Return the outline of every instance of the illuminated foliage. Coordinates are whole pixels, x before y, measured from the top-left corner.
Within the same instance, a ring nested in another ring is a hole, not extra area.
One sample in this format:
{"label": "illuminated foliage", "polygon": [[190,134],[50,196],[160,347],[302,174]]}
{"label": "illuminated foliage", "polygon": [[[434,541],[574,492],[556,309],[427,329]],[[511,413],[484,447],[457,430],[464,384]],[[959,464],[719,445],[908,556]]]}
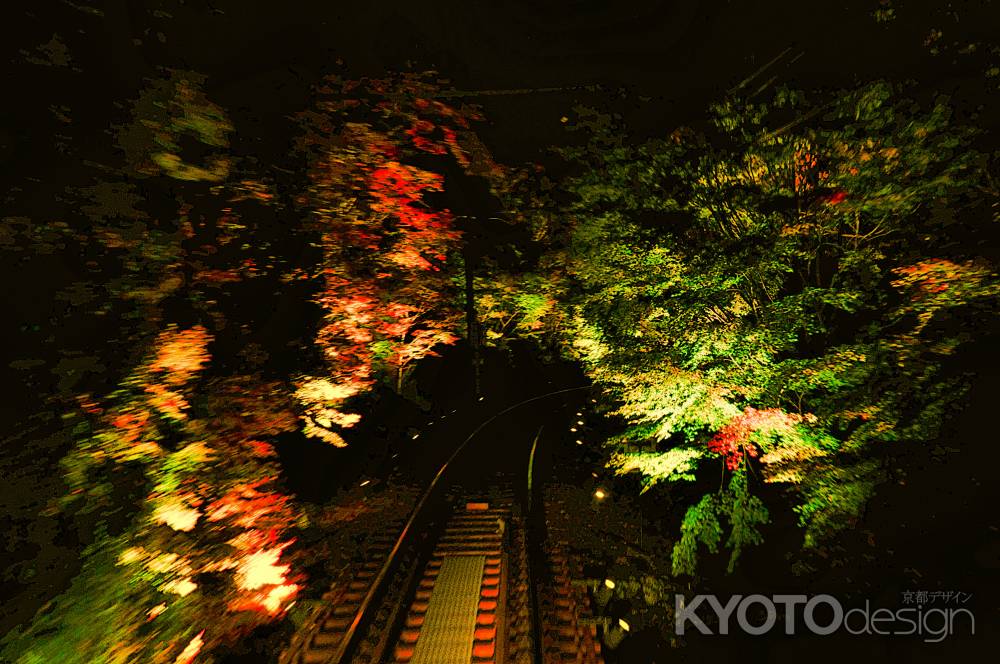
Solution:
{"label": "illuminated foliage", "polygon": [[801,416],[786,413],[777,408],[760,411],[752,407],[747,407],[743,413],[733,418],[724,426],[706,443],[710,451],[723,457],[727,468],[731,470],[738,470],[749,457],[756,458],[758,454],[757,447],[751,440],[753,436],[758,435],[781,437],[788,437],[793,426],[802,420]]}
{"label": "illuminated foliage", "polygon": [[[418,360],[435,354],[435,347],[456,342],[461,319],[451,257],[456,253],[461,236],[449,211],[432,208],[425,196],[443,190],[443,176],[405,162],[416,154],[450,155],[462,166],[472,165],[457,136],[466,131],[475,113],[452,108],[430,97],[438,90],[416,75],[389,80],[344,81],[332,76],[319,91],[322,98],[315,109],[301,115],[304,131],[298,143],[306,161],[311,184],[301,199],[323,248],[322,285],[317,301],[324,309],[324,322],[315,339],[327,359],[327,373],[321,377],[303,377],[299,393],[305,412],[304,432],[340,447],[346,444],[339,431],[356,423],[359,415],[342,410],[345,401],[370,389],[381,378],[402,393],[407,374]],[[359,121],[373,110],[378,120]]]}
{"label": "illuminated foliage", "polygon": [[761,500],[749,493],[745,471],[740,471],[733,475],[726,490],[718,493],[705,495],[699,502],[688,509],[681,526],[681,538],[674,546],[672,560],[674,574],[694,574],[697,566],[697,549],[700,543],[713,553],[717,553],[723,534],[722,519],[729,520],[730,533],[724,544],[731,550],[728,568],[732,572],[741,553],[747,546],[760,543],[762,539],[758,527],[769,522],[768,513]]}
{"label": "illuminated foliage", "polygon": [[487,265],[487,276],[477,277],[475,282],[476,306],[481,324],[484,328],[487,341],[498,341],[508,337],[531,338],[539,339],[551,330],[548,325],[558,317],[557,300],[551,282],[537,275],[516,276],[498,269],[492,265]]}
{"label": "illuminated foliage", "polygon": [[643,476],[644,484],[643,493],[660,481],[667,481],[686,480],[691,481],[695,480],[694,471],[696,467],[696,461],[704,454],[701,450],[686,448],[673,448],[662,452],[643,452],[621,453],[614,455],[609,465],[620,474],[627,474],[633,472],[639,472]]}
{"label": "illuminated foliage", "polygon": [[[302,585],[282,553],[295,541],[289,532],[299,514],[277,485],[278,470],[268,438],[295,428],[296,417],[278,387],[253,376],[213,379],[202,387],[212,336],[201,326],[184,329],[173,327],[162,333],[145,362],[109,397],[107,408],[89,407],[94,420],[91,432],[81,430],[80,444],[64,461],[71,490],[63,508],[72,512],[114,512],[113,487],[129,476],[146,495],[134,524],[119,536],[102,536],[94,545],[77,586],[57,601],[56,626],[46,617],[38,617],[26,637],[36,637],[10,649],[25,663],[57,653],[59,661],[191,661],[198,652],[235,637],[289,610]],[[83,615],[102,614],[107,619],[88,624]],[[108,589],[93,593],[94,584]]]}
{"label": "illuminated foliage", "polygon": [[[94,182],[72,191],[73,219],[41,225],[26,219],[4,219],[0,243],[25,243],[45,253],[64,251],[85,256],[94,280],[76,285],[64,300],[92,304],[95,315],[117,317],[124,378],[104,397],[64,390],[75,443],[61,464],[69,491],[46,514],[78,523],[91,541],[74,585],[3,645],[3,661],[128,662],[194,662],[263,624],[284,618],[306,588],[300,569],[301,549],[302,506],[282,491],[276,438],[298,429],[338,446],[361,416],[349,401],[384,381],[400,392],[416,363],[457,340],[461,318],[455,274],[461,237],[449,212],[430,203],[445,185],[442,175],[416,165],[418,155],[453,159],[463,169],[491,172],[491,163],[467,127],[476,113],[433,100],[436,89],[418,78],[368,82],[364,91],[345,84],[306,118],[302,146],[309,179],[294,199],[307,213],[305,233],[290,229],[291,241],[321,247],[321,257],[274,256],[261,229],[268,208],[281,210],[284,194],[250,156],[237,159],[228,150],[233,128],[225,112],[205,96],[203,76],[170,70],[162,79],[148,81],[116,133],[123,157],[116,163],[94,166]],[[268,351],[248,340],[258,319],[230,319],[232,293],[259,295],[245,283],[290,265],[282,280],[316,279],[323,318],[315,337],[323,362],[309,361],[286,373],[256,374]],[[381,101],[351,98],[370,93]]]}
{"label": "illuminated foliage", "polygon": [[[788,487],[811,547],[857,518],[881,477],[880,444],[931,440],[962,389],[960,378],[944,378],[942,362],[972,336],[974,319],[989,312],[999,293],[993,267],[973,256],[954,256],[948,248],[954,218],[972,224],[983,160],[968,147],[974,133],[952,123],[946,98],[921,111],[889,84],[877,83],[814,100],[799,92],[780,88],[767,103],[730,97],[712,107],[711,126],[700,132],[685,127],[664,138],[628,146],[613,119],[582,108],[574,128],[590,133],[589,145],[562,150],[581,173],[564,184],[576,201],[563,210],[563,220],[545,224],[550,266],[547,289],[559,299],[552,329],[616,404],[610,410],[628,423],[610,463],[619,473],[641,472],[646,489],[663,480],[695,480],[698,467],[715,458],[732,477],[721,493],[711,493],[688,511],[674,555],[674,572],[694,573],[698,546],[732,548],[732,565],[743,548],[760,540],[756,525],[767,521],[765,505],[748,493],[747,473]],[[732,534],[723,543],[721,523],[728,519]]]}
{"label": "illuminated foliage", "polygon": [[[146,88],[136,103],[135,114],[141,121],[120,128],[119,141],[132,168],[141,175],[157,175],[162,173],[179,180],[217,182],[225,180],[231,167],[231,160],[223,150],[228,147],[228,135],[233,128],[222,109],[209,101],[201,90],[205,77],[194,72],[174,70],[168,78],[157,81]],[[182,137],[190,137],[207,147],[219,150],[196,162],[185,160],[180,147]]]}

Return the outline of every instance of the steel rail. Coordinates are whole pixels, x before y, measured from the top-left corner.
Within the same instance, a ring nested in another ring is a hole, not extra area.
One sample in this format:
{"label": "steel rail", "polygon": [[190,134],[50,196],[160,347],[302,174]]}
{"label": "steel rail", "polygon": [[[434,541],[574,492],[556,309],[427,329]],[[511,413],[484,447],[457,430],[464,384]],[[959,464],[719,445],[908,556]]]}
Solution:
{"label": "steel rail", "polygon": [[355,644],[358,634],[358,630],[365,617],[374,598],[379,592],[393,565],[396,556],[401,549],[414,523],[446,470],[474,437],[486,426],[500,417],[523,405],[556,395],[584,389],[591,389],[591,385],[566,388],[527,399],[504,409],[481,423],[454,451],[440,468],[417,503],[396,542],[364,597],[351,623],[330,660],[330,664],[341,664],[345,656]]}

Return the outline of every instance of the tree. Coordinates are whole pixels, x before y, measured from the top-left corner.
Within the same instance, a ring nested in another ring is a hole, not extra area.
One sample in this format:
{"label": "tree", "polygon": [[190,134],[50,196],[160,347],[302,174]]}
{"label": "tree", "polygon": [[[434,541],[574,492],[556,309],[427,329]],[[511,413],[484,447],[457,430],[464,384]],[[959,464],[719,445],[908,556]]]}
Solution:
{"label": "tree", "polygon": [[300,199],[323,248],[322,285],[317,301],[324,310],[324,323],[316,338],[327,359],[328,376],[304,378],[299,394],[309,417],[306,432],[339,446],[346,444],[338,431],[356,424],[359,415],[342,410],[347,400],[372,388],[381,377],[401,393],[408,373],[419,359],[436,354],[436,347],[454,343],[459,337],[459,292],[454,279],[461,236],[450,213],[428,203],[427,196],[444,188],[443,176],[410,162],[449,155],[464,167],[473,164],[461,146],[459,136],[477,116],[471,109],[456,109],[432,98],[438,91],[426,76],[404,75],[393,79],[350,81],[331,76],[318,92],[322,96],[315,109],[301,115],[303,131],[298,146],[307,163],[310,185]]}
{"label": "tree", "polygon": [[[992,267],[977,257],[957,254],[949,241],[956,220],[978,224],[976,198],[984,160],[969,146],[974,132],[952,123],[947,99],[939,97],[928,111],[902,97],[902,89],[879,82],[813,100],[801,92],[780,88],[768,103],[730,97],[712,107],[711,126],[699,131],[682,127],[668,137],[630,146],[611,118],[582,109],[577,127],[592,134],[588,145],[563,151],[580,173],[562,184],[574,200],[564,211],[567,221],[551,228],[550,261],[567,267],[558,292],[564,347],[582,361],[593,379],[604,386],[629,426],[615,441],[619,448],[611,463],[622,472],[642,471],[647,488],[662,480],[694,480],[698,468],[715,459],[731,480],[690,508],[674,553],[674,572],[694,573],[698,542],[714,550],[721,540],[720,517],[730,521],[731,566],[745,547],[758,541],[768,511],[751,492],[750,474],[788,487],[810,547],[858,519],[881,477],[887,442],[933,440],[963,381],[945,376],[945,361],[971,336],[976,316],[987,315],[999,291]],[[652,442],[655,452],[636,449]]]}
{"label": "tree", "polygon": [[175,661],[233,639],[285,612],[302,586],[281,553],[295,541],[288,533],[298,513],[276,483],[279,472],[269,439],[294,427],[297,421],[289,399],[281,400],[279,386],[248,376],[209,380],[201,390],[211,336],[203,327],[171,328],[162,333],[149,356],[102,407],[88,403],[90,422],[77,427],[81,444],[63,461],[70,490],[59,509],[71,514],[94,512],[102,516],[120,509],[113,495],[126,482],[145,496],[133,523],[122,534],[99,533],[72,588],[55,601],[54,611],[42,612],[25,633],[8,640],[5,656],[25,663],[42,659],[88,662]]}
{"label": "tree", "polygon": [[[246,241],[249,224],[241,224],[238,206],[270,201],[269,188],[252,179],[227,149],[232,128],[223,110],[204,97],[200,75],[175,71],[149,84],[133,107],[130,122],[117,129],[125,163],[103,167],[97,184],[76,190],[85,223],[66,224],[69,236],[99,261],[104,291],[97,304],[138,322],[139,335],[122,330],[120,346],[134,347],[135,365],[110,395],[78,394],[79,407],[65,416],[75,421],[75,445],[61,462],[69,493],[48,510],[53,517],[80,524],[81,535],[90,543],[82,553],[83,565],[71,588],[43,609],[24,631],[5,640],[4,659],[28,662],[51,659],[86,662],[189,661],[202,649],[211,649],[285,613],[302,586],[284,552],[295,540],[289,532],[299,513],[281,489],[272,439],[298,424],[288,384],[234,371],[206,371],[211,359],[210,347],[226,322],[218,306],[218,287],[260,275]],[[197,321],[178,325],[167,317],[164,303],[171,300],[170,314]]]}

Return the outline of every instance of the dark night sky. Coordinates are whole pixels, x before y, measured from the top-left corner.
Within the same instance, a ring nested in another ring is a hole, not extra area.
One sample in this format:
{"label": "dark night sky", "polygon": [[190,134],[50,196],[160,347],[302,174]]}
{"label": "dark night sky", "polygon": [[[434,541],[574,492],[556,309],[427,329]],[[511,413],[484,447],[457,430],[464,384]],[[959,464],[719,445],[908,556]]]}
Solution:
{"label": "dark night sky", "polygon": [[[807,86],[848,84],[873,77],[918,78],[967,98],[983,86],[980,60],[930,55],[921,42],[933,26],[944,30],[945,40],[988,41],[997,34],[996,8],[986,1],[900,4],[897,20],[883,26],[870,17],[877,0],[826,3],[693,1],[553,2],[484,1],[382,2],[167,2],[172,18],[154,17],[152,3],[115,0],[104,3],[103,19],[54,1],[51,13],[34,3],[29,13],[6,9],[14,18],[6,22],[6,44],[29,50],[59,31],[84,71],[50,87],[39,80],[38,67],[10,67],[8,90],[18,90],[39,102],[74,96],[87,99],[95,123],[110,116],[110,100],[133,96],[141,78],[161,66],[186,67],[207,74],[214,97],[233,114],[242,131],[260,131],[264,141],[279,150],[287,135],[275,135],[272,123],[309,105],[309,88],[342,60],[350,75],[378,75],[388,69],[435,67],[464,90],[557,87],[601,84],[612,91],[623,87],[629,94],[615,105],[641,133],[664,131],[700,113],[706,103],[786,48],[792,48],[787,59],[802,54],[794,64],[773,69],[781,81]],[[492,128],[482,132],[499,158],[512,161],[537,159],[542,146],[562,139],[560,119],[574,103],[613,104],[606,93],[574,91],[482,98]],[[6,115],[37,115],[30,104],[6,110]]]}

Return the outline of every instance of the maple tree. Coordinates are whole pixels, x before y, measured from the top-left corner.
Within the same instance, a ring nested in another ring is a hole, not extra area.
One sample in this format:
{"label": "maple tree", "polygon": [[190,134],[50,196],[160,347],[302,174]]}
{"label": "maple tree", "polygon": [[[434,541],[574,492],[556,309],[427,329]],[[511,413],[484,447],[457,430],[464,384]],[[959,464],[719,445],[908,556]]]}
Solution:
{"label": "maple tree", "polygon": [[[94,521],[93,539],[73,586],[23,632],[5,640],[5,654],[19,661],[59,658],[73,651],[80,661],[193,661],[259,626],[285,616],[306,586],[294,562],[304,553],[293,546],[303,507],[282,490],[275,437],[297,429],[338,446],[346,444],[340,433],[361,419],[346,402],[385,381],[401,392],[415,364],[458,339],[460,296],[455,277],[461,235],[450,213],[429,203],[429,194],[443,191],[443,176],[414,164],[418,155],[451,156],[462,168],[483,169],[482,157],[467,156],[459,143],[476,113],[437,102],[424,76],[365,82],[364,89],[332,79],[323,93],[337,97],[304,114],[300,145],[309,176],[296,201],[308,215],[298,239],[318,240],[319,262],[286,268],[281,280],[289,285],[305,277],[319,282],[315,300],[324,314],[314,338],[324,360],[309,373],[270,377],[239,370],[256,364],[227,357],[212,363],[211,347],[222,348],[230,290],[260,277],[270,278],[284,258],[268,254],[267,242],[250,242],[263,206],[280,207],[276,190],[252,173],[253,160],[236,160],[227,150],[233,128],[224,111],[203,94],[204,77],[173,70],[147,86],[133,106],[131,121],[117,129],[125,163],[107,172],[121,175],[80,191],[91,228],[79,241],[97,245],[125,266],[120,279],[108,279],[110,294],[131,305],[144,330],[135,345],[136,366],[108,396],[78,395],[84,419],[73,431],[77,442],[62,464],[70,493],[50,511]],[[137,497],[122,528],[107,530],[126,493]],[[101,630],[88,630],[88,617],[96,612],[109,617]],[[144,196],[131,181],[137,178],[146,181]],[[239,345],[248,326],[244,324],[234,338]],[[166,322],[177,315],[197,323]],[[351,114],[381,116],[363,122]],[[190,151],[191,138],[202,147]]]}
{"label": "maple tree", "polygon": [[[999,292],[993,266],[973,255],[954,254],[948,243],[954,217],[975,224],[985,160],[969,147],[975,132],[954,123],[945,97],[919,111],[898,86],[877,82],[815,99],[802,92],[780,87],[768,102],[744,99],[738,90],[711,108],[710,125],[702,130],[681,128],[664,137],[633,144],[615,118],[581,107],[571,128],[589,134],[585,146],[560,149],[576,173],[557,185],[573,198],[567,206],[544,194],[528,220],[547,249],[531,274],[510,275],[512,297],[557,303],[537,310],[536,319],[608,394],[610,411],[628,424],[612,444],[611,466],[619,473],[640,472],[646,490],[664,481],[699,481],[699,469],[716,459],[729,480],[689,508],[673,553],[674,573],[695,573],[699,546],[731,548],[730,570],[746,547],[758,542],[769,511],[751,489],[750,475],[787,487],[810,547],[857,520],[884,474],[885,443],[933,440],[962,389],[963,379],[943,372],[944,362],[972,337],[971,319],[990,310]],[[515,306],[495,307],[501,334],[517,317]]]}
{"label": "maple tree", "polygon": [[[271,203],[273,192],[227,152],[232,127],[224,112],[202,93],[204,78],[191,72],[168,71],[165,77],[150,82],[133,105],[131,118],[116,130],[124,162],[102,169],[98,183],[74,190],[85,223],[64,225],[63,236],[99,258],[100,281],[83,287],[102,291],[99,314],[114,312],[122,322],[122,344],[136,364],[109,396],[78,395],[79,412],[73,412],[75,445],[61,462],[69,493],[47,511],[55,518],[77,520],[89,542],[74,584],[22,631],[5,639],[3,656],[13,661],[187,661],[287,612],[303,585],[284,552],[296,539],[289,532],[300,512],[281,488],[273,438],[297,427],[290,386],[254,375],[206,375],[211,345],[226,322],[217,305],[218,289],[261,276],[273,261],[245,241],[254,225],[243,220],[238,208]],[[181,326],[168,322],[165,305],[172,300],[171,310],[203,322]],[[191,148],[191,139],[209,152]]]}
{"label": "maple tree", "polygon": [[317,275],[323,282],[316,300],[324,310],[324,322],[315,339],[327,358],[327,374],[303,378],[299,396],[308,415],[305,432],[339,446],[345,445],[341,431],[354,425],[360,417],[345,410],[347,400],[372,388],[380,378],[403,393],[408,372],[420,359],[436,354],[436,347],[457,342],[460,322],[459,295],[454,278],[461,235],[450,212],[428,203],[427,194],[443,191],[443,176],[408,162],[419,155],[450,156],[462,167],[472,165],[459,140],[477,115],[469,109],[456,109],[432,98],[439,89],[424,76],[403,75],[393,79],[350,81],[331,76],[320,89],[317,107],[301,115],[303,131],[297,144],[307,163],[309,186],[300,198],[323,247],[323,264]]}
{"label": "maple tree", "polygon": [[[53,658],[76,661],[190,661],[198,652],[229,641],[287,611],[302,586],[282,554],[295,540],[289,533],[298,513],[279,485],[275,451],[268,440],[297,426],[290,399],[280,400],[280,387],[254,376],[215,377],[202,386],[212,337],[203,326],[187,328],[170,327],[159,336],[147,358],[102,405],[84,401],[89,420],[77,427],[81,442],[63,462],[70,491],[57,508],[68,513],[108,513],[118,510],[114,486],[126,480],[145,497],[131,526],[119,534],[102,533],[90,548],[82,571],[68,592],[56,600],[57,611],[39,616],[21,639],[8,644],[8,653],[18,653],[18,661]],[[94,613],[108,617],[95,626]]]}
{"label": "maple tree", "polygon": [[[693,574],[702,550],[730,549],[730,570],[747,548],[759,542],[771,515],[754,482],[782,485],[811,547],[857,521],[886,472],[890,444],[933,440],[963,390],[963,379],[945,371],[1000,295],[993,264],[952,239],[981,222],[977,214],[997,201],[996,162],[970,149],[976,134],[955,122],[944,97],[922,106],[904,98],[904,88],[879,82],[835,94],[779,89],[765,102],[738,90],[710,108],[710,125],[636,143],[614,117],[579,107],[572,129],[588,134],[582,145],[561,150],[572,173],[556,182],[537,166],[499,167],[471,129],[479,111],[442,100],[441,82],[431,73],[355,81],[332,76],[316,89],[316,105],[300,115],[295,157],[301,160],[303,180],[281,190],[251,156],[236,157],[234,123],[206,93],[204,76],[170,69],[143,87],[116,133],[119,161],[91,167],[92,181],[72,188],[66,221],[5,220],[3,231],[43,253],[78,253],[98,276],[77,283],[60,298],[116,317],[130,370],[108,395],[79,394],[73,448],[61,463],[69,493],[46,514],[80,522],[90,542],[74,585],[4,644],[4,657],[27,662],[46,660],[191,662],[267,623],[283,618],[308,592],[300,558],[318,557],[329,530],[353,534],[343,522],[392,509],[396,496],[381,506],[306,505],[284,489],[275,441],[294,430],[341,447],[364,413],[363,397],[384,385],[410,397],[413,369],[461,337],[462,306],[492,344],[523,337],[579,361],[625,426],[610,442],[609,464],[618,474],[638,473],[645,491],[679,480],[712,488],[687,508],[670,560],[674,574]],[[322,360],[259,373],[268,351],[247,341],[254,322],[232,312],[271,287],[278,271],[289,292],[308,280],[321,320],[305,332]],[[457,217],[443,205],[447,172],[483,177],[524,240],[505,257],[471,255]],[[280,257],[260,230],[276,211],[300,212]],[[295,545],[310,514],[319,524],[306,554]],[[45,52],[65,59],[54,37]]]}

